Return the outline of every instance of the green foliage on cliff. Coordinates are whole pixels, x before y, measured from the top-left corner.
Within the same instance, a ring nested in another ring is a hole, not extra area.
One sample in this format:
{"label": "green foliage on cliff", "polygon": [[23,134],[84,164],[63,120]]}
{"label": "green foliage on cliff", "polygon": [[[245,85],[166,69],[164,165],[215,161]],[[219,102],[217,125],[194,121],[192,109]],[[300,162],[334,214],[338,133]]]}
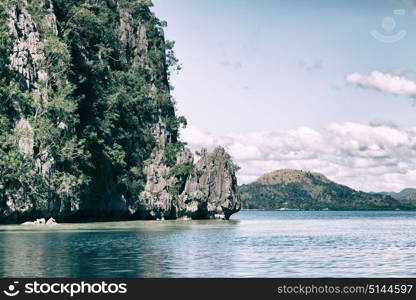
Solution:
{"label": "green foliage on cliff", "polygon": [[6,3],[0,3],[0,104],[0,186],[3,190],[7,189],[11,191],[18,190],[29,191],[33,182],[33,172],[34,166],[33,161],[18,151],[18,146],[16,142],[14,126],[16,118],[21,110],[25,110],[30,106],[28,103],[29,98],[20,90],[18,77],[9,68],[9,58],[12,52],[12,46],[13,38],[10,36],[7,19],[7,10]]}
{"label": "green foliage on cliff", "polygon": [[173,167],[176,163],[176,157],[178,153],[179,152],[184,149],[184,144],[180,143],[167,144],[164,150],[164,163],[169,167]]}
{"label": "green foliage on cliff", "polygon": [[177,196],[182,193],[185,187],[186,182],[188,178],[194,169],[194,165],[191,163],[185,163],[183,164],[176,165],[171,168],[169,172],[168,177],[173,177],[177,180],[176,181],[172,188],[170,192],[175,196]]}
{"label": "green foliage on cliff", "polygon": [[[153,130],[155,124],[165,124],[167,149],[175,149],[182,146],[178,141],[178,128],[186,120],[175,116],[175,107],[170,95],[168,77],[169,71],[181,68],[172,51],[173,43],[164,41],[162,29],[165,25],[150,12],[151,1],[137,0],[102,1],[84,0],[29,0],[27,6],[22,2],[6,0],[0,6],[0,125],[0,193],[8,193],[17,197],[29,197],[35,206],[42,209],[51,209],[57,198],[90,207],[102,198],[118,196],[132,202],[144,185],[143,164],[157,144]],[[16,4],[20,14],[28,12],[36,25],[40,38],[38,49],[43,58],[37,62],[38,71],[46,75],[28,84],[25,77],[9,66],[14,39],[8,26],[9,10]],[[18,136],[15,129],[18,122],[23,119],[30,124],[25,136]],[[19,146],[22,142],[33,143],[32,153],[23,153]],[[109,180],[116,189],[106,196],[103,192],[108,187]],[[175,163],[169,152],[167,160],[171,166]],[[52,6],[56,28],[50,12]]]}

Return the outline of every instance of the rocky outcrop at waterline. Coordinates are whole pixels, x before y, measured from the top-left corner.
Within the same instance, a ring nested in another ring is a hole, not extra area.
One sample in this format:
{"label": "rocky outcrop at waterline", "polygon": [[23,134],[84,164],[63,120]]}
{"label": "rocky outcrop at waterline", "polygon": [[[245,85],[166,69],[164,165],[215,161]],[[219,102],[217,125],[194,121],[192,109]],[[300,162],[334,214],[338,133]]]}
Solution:
{"label": "rocky outcrop at waterline", "polygon": [[28,221],[23,223],[22,225],[42,225],[53,226],[58,224],[55,219],[51,218],[50,217],[47,221],[45,218],[41,218],[34,221]]}
{"label": "rocky outcrop at waterline", "polygon": [[170,95],[169,72],[177,63],[172,51],[172,43],[164,39],[163,28],[165,24],[156,18],[149,8],[152,4],[146,0],[118,0],[98,1],[82,0],[71,2],[60,0],[7,0],[0,3],[0,117],[0,223],[22,223],[30,220],[53,217],[59,221],[85,221],[129,219],[228,218],[241,208],[235,175],[236,168],[223,148],[219,148],[210,153],[203,151],[199,160],[195,163],[193,155],[179,139],[179,128],[186,123],[184,118],[176,115],[174,103]]}
{"label": "rocky outcrop at waterline", "polygon": [[188,179],[185,183],[183,191],[180,196],[181,202],[185,208],[185,215],[189,215],[193,218],[223,218],[227,219],[234,213],[240,210],[241,206],[240,197],[237,188],[237,180],[235,174],[237,170],[237,166],[232,162],[231,157],[227,154],[223,148],[219,147],[210,153],[202,151],[201,158],[196,164]]}
{"label": "rocky outcrop at waterline", "polygon": [[189,150],[185,148],[177,154],[176,163],[173,167],[167,167],[163,162],[162,155],[158,154],[154,159],[152,164],[147,167],[148,180],[145,189],[140,195],[138,205],[139,213],[148,218],[167,219],[185,218],[200,219],[227,219],[234,213],[239,211],[241,206],[240,199],[237,189],[237,180],[235,174],[237,168],[223,148],[219,147],[210,153],[203,149],[200,158],[196,164],[193,161],[193,156]]}

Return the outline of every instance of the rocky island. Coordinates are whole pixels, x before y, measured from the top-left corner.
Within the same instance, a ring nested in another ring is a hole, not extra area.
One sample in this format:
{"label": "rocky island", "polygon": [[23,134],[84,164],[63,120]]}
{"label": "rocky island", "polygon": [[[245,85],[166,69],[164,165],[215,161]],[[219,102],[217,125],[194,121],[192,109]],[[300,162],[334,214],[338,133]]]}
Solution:
{"label": "rocky island", "polygon": [[237,168],[223,148],[218,148],[211,152],[203,151],[198,161],[194,162],[194,156],[180,140],[178,130],[187,120],[176,115],[174,102],[170,94],[169,73],[178,66],[172,50],[173,42],[165,41],[163,32],[164,22],[158,20],[150,10],[151,2],[146,0],[112,0],[100,1],[78,0],[3,0],[0,6],[0,223],[20,223],[40,218],[54,218],[59,222],[124,220],[129,219],[176,219],[180,218],[203,219],[216,218],[227,219],[241,208],[235,173]]}

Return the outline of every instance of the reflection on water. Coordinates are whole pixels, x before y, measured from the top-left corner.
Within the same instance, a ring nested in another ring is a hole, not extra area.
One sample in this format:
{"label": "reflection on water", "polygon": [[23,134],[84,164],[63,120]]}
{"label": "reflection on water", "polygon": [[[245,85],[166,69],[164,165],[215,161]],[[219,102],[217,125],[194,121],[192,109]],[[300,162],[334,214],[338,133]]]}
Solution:
{"label": "reflection on water", "polygon": [[230,221],[149,221],[77,224],[63,224],[53,227],[11,226],[0,226],[0,276],[21,277],[385,277],[416,276],[416,262],[414,258],[416,251],[416,212],[329,212],[263,211],[244,211],[239,213]]}

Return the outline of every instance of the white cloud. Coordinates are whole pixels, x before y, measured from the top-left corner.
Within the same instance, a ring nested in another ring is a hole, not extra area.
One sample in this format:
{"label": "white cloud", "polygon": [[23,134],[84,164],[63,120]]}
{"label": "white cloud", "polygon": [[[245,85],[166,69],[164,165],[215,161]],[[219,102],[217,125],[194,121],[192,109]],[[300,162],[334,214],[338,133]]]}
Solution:
{"label": "white cloud", "polygon": [[199,150],[203,147],[211,149],[218,145],[224,146],[241,167],[238,177],[240,183],[247,183],[253,181],[264,173],[283,168],[290,168],[321,172],[338,183],[345,184],[357,189],[368,191],[397,191],[406,187],[416,187],[416,128],[401,128],[384,124],[373,124],[367,125],[347,122],[342,124],[331,124],[322,133],[307,127],[283,131],[273,131],[251,132],[243,134],[230,134],[226,136],[215,136],[191,126],[182,131],[182,139],[187,142],[190,148],[194,150]]}
{"label": "white cloud", "polygon": [[387,73],[383,73],[378,71],[374,71],[369,75],[363,75],[359,73],[354,73],[347,75],[346,79],[347,83],[363,88],[378,90],[378,91],[388,93],[395,95],[403,95],[412,97],[416,97],[416,82],[410,80],[402,76],[394,75]]}

